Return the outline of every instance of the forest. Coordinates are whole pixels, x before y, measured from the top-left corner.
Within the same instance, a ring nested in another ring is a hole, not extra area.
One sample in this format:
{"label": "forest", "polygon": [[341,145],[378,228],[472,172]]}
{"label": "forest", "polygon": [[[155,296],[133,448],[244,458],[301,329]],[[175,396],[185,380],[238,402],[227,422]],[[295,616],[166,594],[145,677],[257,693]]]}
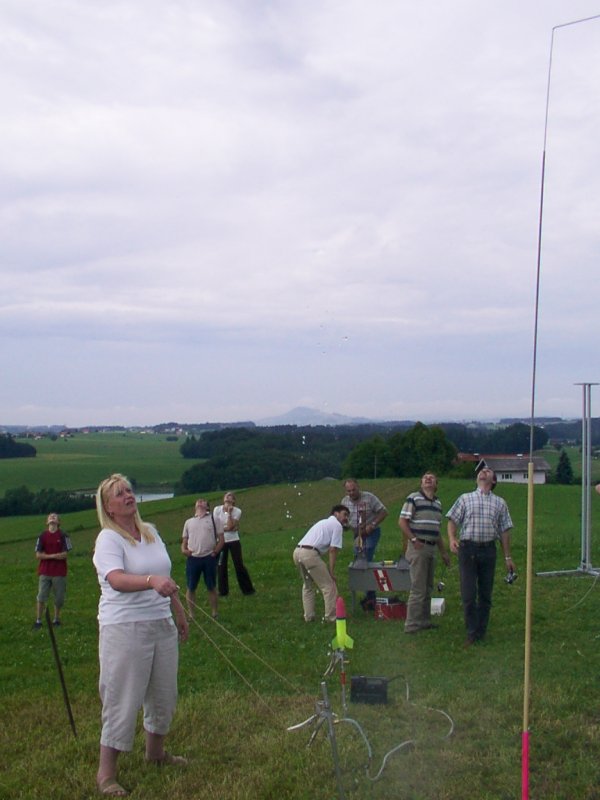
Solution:
{"label": "forest", "polygon": [[93,495],[79,494],[63,491],[58,491],[51,488],[33,492],[28,487],[24,485],[16,488],[7,489],[4,496],[0,500],[0,517],[39,514],[47,514],[51,512],[64,513],[90,509],[95,507],[95,499]]}
{"label": "forest", "polygon": [[[530,426],[520,423],[497,429],[471,427],[453,423],[431,426],[419,422],[414,425],[307,426],[285,426],[270,428],[233,428],[207,432],[199,437],[189,436],[179,449],[184,458],[207,459],[185,471],[175,488],[175,495],[223,489],[230,486],[247,487],[276,483],[318,480],[329,477],[338,479],[350,475],[358,478],[415,476],[429,468],[442,475],[452,470],[457,452],[504,453],[523,453],[529,451]],[[549,435],[537,426],[534,430],[534,448],[539,449],[546,444]]]}
{"label": "forest", "polygon": [[13,458],[28,458],[36,456],[36,448],[27,443],[16,442],[14,438],[9,434],[0,434],[0,459]]}

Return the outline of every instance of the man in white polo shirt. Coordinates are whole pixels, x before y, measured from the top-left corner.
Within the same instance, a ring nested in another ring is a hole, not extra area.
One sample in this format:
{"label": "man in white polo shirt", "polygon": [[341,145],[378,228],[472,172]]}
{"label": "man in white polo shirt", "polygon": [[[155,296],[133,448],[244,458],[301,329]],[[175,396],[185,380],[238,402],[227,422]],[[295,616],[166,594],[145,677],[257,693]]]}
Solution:
{"label": "man in white polo shirt", "polygon": [[[343,540],[342,536],[344,527],[348,526],[349,510],[345,505],[340,504],[333,507],[328,518],[315,523],[300,541],[294,551],[293,558],[303,580],[302,597],[305,621],[310,622],[315,620],[315,585],[323,594],[325,610],[324,620],[336,622],[336,603],[337,589],[335,579],[335,567],[338,551],[342,549]],[[328,553],[328,565],[322,560],[321,554]]]}

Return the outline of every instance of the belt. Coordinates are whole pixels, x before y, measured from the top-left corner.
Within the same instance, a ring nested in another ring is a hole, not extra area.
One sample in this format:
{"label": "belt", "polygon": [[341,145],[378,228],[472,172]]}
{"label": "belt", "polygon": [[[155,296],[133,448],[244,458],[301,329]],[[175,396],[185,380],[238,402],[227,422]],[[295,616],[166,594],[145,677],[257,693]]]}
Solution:
{"label": "belt", "polygon": [[484,542],[478,542],[468,539],[470,540],[461,540],[460,544],[466,544],[471,545],[475,547],[495,547],[496,541],[497,540],[493,540]]}
{"label": "belt", "polygon": [[318,552],[318,548],[312,546],[302,545],[298,545],[297,547],[304,549],[314,550]]}
{"label": "belt", "polygon": [[436,546],[438,542],[421,539],[417,537],[417,539],[420,543],[425,544],[432,546]]}

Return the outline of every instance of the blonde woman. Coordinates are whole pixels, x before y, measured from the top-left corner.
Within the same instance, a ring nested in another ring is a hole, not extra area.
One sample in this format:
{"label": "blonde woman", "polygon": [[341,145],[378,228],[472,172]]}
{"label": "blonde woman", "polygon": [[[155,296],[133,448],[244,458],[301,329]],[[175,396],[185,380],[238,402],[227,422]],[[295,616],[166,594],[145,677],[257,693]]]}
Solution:
{"label": "blonde woman", "polygon": [[113,474],[99,485],[96,498],[98,517],[102,528],[96,540],[93,562],[96,568],[101,591],[98,616],[100,628],[99,646],[100,672],[99,688],[102,705],[102,729],[97,783],[100,794],[122,798],[129,793],[117,782],[117,762],[120,751],[132,751],[137,715],[141,706],[144,710],[145,752],[147,762],[185,766],[187,759],[169,754],[164,748],[164,740],[174,713],[177,695],[178,637],[184,642],[188,636],[188,625],[175,583],[170,576],[171,562],[164,544],[155,528],[141,520],[131,483],[122,475]]}

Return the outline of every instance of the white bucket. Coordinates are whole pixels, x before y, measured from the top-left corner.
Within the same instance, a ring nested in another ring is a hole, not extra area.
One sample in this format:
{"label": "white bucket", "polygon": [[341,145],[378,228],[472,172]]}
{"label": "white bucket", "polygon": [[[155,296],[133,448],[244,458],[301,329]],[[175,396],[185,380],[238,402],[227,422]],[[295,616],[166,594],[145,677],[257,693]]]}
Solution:
{"label": "white bucket", "polygon": [[431,615],[443,615],[445,611],[445,598],[431,598]]}

